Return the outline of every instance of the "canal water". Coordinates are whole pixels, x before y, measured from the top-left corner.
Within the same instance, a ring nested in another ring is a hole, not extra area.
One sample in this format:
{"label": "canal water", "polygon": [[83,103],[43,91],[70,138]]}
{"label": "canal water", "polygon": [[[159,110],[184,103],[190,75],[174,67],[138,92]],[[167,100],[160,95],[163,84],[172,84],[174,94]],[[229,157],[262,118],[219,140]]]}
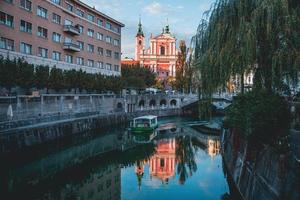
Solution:
{"label": "canal water", "polygon": [[[170,129],[159,132],[150,143],[137,143],[134,137],[123,127],[116,128],[104,131],[98,131],[98,134],[92,133],[87,133],[82,137],[67,142],[46,147],[47,153],[38,153],[34,151],[29,154],[28,161],[21,152],[18,159],[18,154],[13,154],[14,158],[9,159],[1,165],[1,180],[0,199],[101,199],[105,200],[158,199],[199,199],[203,200],[226,199],[234,199],[226,174],[226,170],[223,164],[222,160],[219,136],[211,136],[203,134],[190,127],[190,123],[195,120],[183,118],[165,118],[159,120],[161,124],[170,124]],[[22,162],[15,162],[21,158]]]}

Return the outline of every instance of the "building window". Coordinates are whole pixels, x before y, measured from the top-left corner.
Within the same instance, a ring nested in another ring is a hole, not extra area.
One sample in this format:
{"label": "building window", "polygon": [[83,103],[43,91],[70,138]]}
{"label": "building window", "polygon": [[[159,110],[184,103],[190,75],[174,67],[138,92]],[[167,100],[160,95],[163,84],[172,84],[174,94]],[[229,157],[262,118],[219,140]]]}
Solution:
{"label": "building window", "polygon": [[114,69],[115,71],[119,71],[119,65],[114,65]]}
{"label": "building window", "polygon": [[65,18],[64,25],[72,25],[74,23],[70,20],[66,19]]}
{"label": "building window", "polygon": [[89,14],[87,14],[87,19],[92,22],[94,22],[94,18],[95,18],[93,15]]}
{"label": "building window", "polygon": [[72,38],[66,37],[65,36],[64,41],[65,43],[70,44],[72,43]]}
{"label": "building window", "polygon": [[96,65],[97,68],[99,68],[103,69],[103,62],[98,61]]}
{"label": "building window", "polygon": [[20,31],[30,33],[32,33],[32,23],[24,21],[25,20],[21,20],[20,23]]}
{"label": "building window", "polygon": [[106,63],[106,69],[108,70],[112,70],[112,65],[108,63]]}
{"label": "building window", "polygon": [[163,46],[160,47],[161,55],[165,55],[165,47]]}
{"label": "building window", "polygon": [[88,52],[93,53],[94,51],[94,45],[88,44],[87,48]]}
{"label": "building window", "polygon": [[110,50],[106,50],[106,55],[107,57],[111,57],[112,55],[112,51]]}
{"label": "building window", "polygon": [[106,42],[108,43],[112,43],[112,38],[110,36],[106,36]]}
{"label": "building window", "polygon": [[12,50],[13,52],[14,48],[14,41],[3,37],[1,37],[0,40],[0,47],[1,49]]}
{"label": "building window", "polygon": [[90,29],[89,28],[87,33],[89,37],[93,37],[94,35],[94,30]]}
{"label": "building window", "polygon": [[66,3],[66,7],[68,11],[69,10],[71,12],[73,12],[73,5],[72,5],[68,3]]}
{"label": "building window", "polygon": [[44,8],[40,6],[38,6],[37,11],[37,15],[43,18],[47,18],[47,9]]}
{"label": "building window", "polygon": [[114,32],[119,33],[120,33],[120,28],[119,27],[115,27],[113,28]]}
{"label": "building window", "polygon": [[94,67],[94,61],[89,59],[87,62],[88,67]]}
{"label": "building window", "polygon": [[48,49],[47,49],[40,47],[38,49],[38,56],[45,58],[48,58]]}
{"label": "building window", "polygon": [[2,24],[6,25],[10,27],[13,27],[13,16],[12,16],[0,11],[0,24]]}
{"label": "building window", "polygon": [[61,35],[57,33],[53,32],[52,39],[55,43],[56,42],[60,43],[61,41]]}
{"label": "building window", "polygon": [[42,27],[38,27],[38,33],[37,34],[38,36],[46,39],[47,37],[47,33],[48,33],[47,29]]}
{"label": "building window", "polygon": [[84,33],[84,27],[80,25],[77,25],[78,30],[79,28],[79,33],[82,34]]}
{"label": "building window", "polygon": [[52,20],[54,23],[61,24],[61,16],[54,13],[53,14]]}
{"label": "building window", "polygon": [[114,44],[115,46],[119,46],[119,42],[120,44],[119,40],[115,39],[114,40]]}
{"label": "building window", "polygon": [[103,25],[103,20],[102,19],[98,19],[97,21],[97,25],[100,27],[104,26]]}
{"label": "building window", "polygon": [[32,45],[22,42],[21,43],[20,48],[20,52],[26,54],[30,54],[31,56],[32,52]]}
{"label": "building window", "polygon": [[97,39],[99,40],[103,40],[103,34],[98,32],[97,35]]}
{"label": "building window", "polygon": [[98,48],[98,54],[102,56],[103,56],[103,48],[99,47]]}
{"label": "building window", "polygon": [[80,57],[77,57],[77,64],[80,65],[84,65],[84,58]]}
{"label": "building window", "polygon": [[106,23],[106,28],[110,30],[112,29],[112,27],[111,23],[107,22]]}
{"label": "building window", "polygon": [[65,62],[69,63],[73,63],[73,57],[70,55],[65,55]]}
{"label": "building window", "polygon": [[84,50],[84,42],[80,41],[77,41],[77,44],[81,50]]}
{"label": "building window", "polygon": [[114,52],[114,57],[115,59],[119,59],[119,57],[120,57],[118,52]]}
{"label": "building window", "polygon": [[81,10],[77,8],[76,10],[76,14],[79,16],[84,17],[84,12]]}
{"label": "building window", "polygon": [[28,0],[20,0],[20,6],[26,10],[29,11],[33,10],[32,9],[32,2]]}
{"label": "building window", "polygon": [[60,5],[61,4],[61,0],[51,0],[52,2],[58,5]]}
{"label": "building window", "polygon": [[52,55],[52,59],[55,60],[60,61],[61,59],[61,53],[56,51],[53,51]]}

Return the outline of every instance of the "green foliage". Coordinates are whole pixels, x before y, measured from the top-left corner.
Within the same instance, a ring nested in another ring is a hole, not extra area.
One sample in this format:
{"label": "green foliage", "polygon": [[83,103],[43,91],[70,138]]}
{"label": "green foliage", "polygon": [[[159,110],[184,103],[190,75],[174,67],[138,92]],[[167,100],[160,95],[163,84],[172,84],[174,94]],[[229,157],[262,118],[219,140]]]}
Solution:
{"label": "green foliage", "polygon": [[122,72],[122,76],[123,82],[125,87],[129,88],[133,87],[134,88],[138,88],[140,89],[153,86],[155,83],[155,75],[150,69],[142,67],[139,65],[122,65],[121,70],[122,68],[121,74]]}
{"label": "green foliage", "polygon": [[[16,64],[17,64],[17,72],[15,76],[11,76],[14,77],[16,77],[16,85],[21,85],[24,87],[22,88],[28,89],[32,88],[34,84],[34,66],[26,62],[19,59]],[[17,78],[16,76],[17,74]]]}
{"label": "green foliage", "polygon": [[194,76],[194,69],[192,66],[192,55],[190,51],[191,50],[187,48],[185,43],[184,41],[180,41],[180,45],[179,50],[180,48],[180,53],[179,53],[176,65],[176,78],[174,82],[173,87],[177,89],[176,90],[183,92],[188,92],[193,87],[192,83]]}
{"label": "green foliage", "polygon": [[38,89],[49,88],[49,67],[47,66],[38,65],[40,66],[36,66],[35,71],[34,77],[35,79],[35,85]]}
{"label": "green foliage", "polygon": [[287,103],[283,98],[278,95],[270,93],[264,90],[257,91],[252,91],[245,94],[238,95],[232,105],[226,110],[226,114],[227,118],[226,123],[231,127],[236,128],[243,134],[247,137],[253,137],[256,139],[268,142],[270,138],[276,138],[275,136],[283,135],[286,134],[290,124],[290,114]]}
{"label": "green foliage", "polygon": [[[242,76],[250,70],[255,71],[255,87],[275,91],[279,90],[282,84],[283,80],[290,80],[292,84],[297,82],[297,71],[299,70],[300,60],[300,1],[296,0],[229,0],[217,0],[209,12],[209,20],[202,20],[196,35],[193,39],[193,43],[195,47],[195,55],[196,65],[200,73],[201,87],[202,93],[211,93],[219,89],[224,87],[231,77],[237,75]],[[243,78],[241,83],[243,86]]]}
{"label": "green foliage", "polygon": [[9,90],[13,87],[17,85],[16,78],[17,76],[18,78],[18,67],[17,62],[16,60],[2,59],[1,60],[0,59],[1,63],[0,75],[1,73],[0,85],[2,85],[6,86]]}
{"label": "green foliage", "polygon": [[98,92],[112,91],[118,94],[124,87],[143,88],[151,86],[155,84],[155,75],[151,70],[137,66],[122,66],[122,70],[123,76],[106,76],[99,74],[89,74],[81,70],[78,71],[74,70],[66,70],[64,71],[58,68],[54,67],[49,71],[49,67],[40,65],[36,66],[29,64],[25,61],[20,59],[18,60],[12,60],[0,58],[0,86],[7,87],[8,89],[17,86],[27,89],[35,87],[38,89],[53,89],[57,91],[64,89],[69,89],[67,90],[75,89],[75,93],[78,91],[86,90],[89,92],[97,91]]}
{"label": "green foliage", "polygon": [[49,82],[50,80],[50,88],[51,88],[57,91],[64,88],[64,80],[63,71],[60,69],[59,69],[54,66],[51,70],[50,73]]}

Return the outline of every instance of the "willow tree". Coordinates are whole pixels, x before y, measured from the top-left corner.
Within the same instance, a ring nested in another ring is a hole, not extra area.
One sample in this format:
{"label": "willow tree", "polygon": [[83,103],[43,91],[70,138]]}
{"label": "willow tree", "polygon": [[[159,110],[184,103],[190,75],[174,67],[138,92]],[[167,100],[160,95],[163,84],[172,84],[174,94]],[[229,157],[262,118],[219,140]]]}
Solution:
{"label": "willow tree", "polygon": [[212,93],[221,88],[225,88],[227,83],[231,77],[237,75],[241,77],[241,92],[243,92],[243,86],[244,74],[251,70],[255,73],[255,87],[259,88],[263,88],[271,92],[275,92],[279,90],[283,82],[290,80],[296,84],[300,60],[299,48],[300,44],[299,26],[300,22],[300,2],[297,0],[217,0],[209,12],[209,19],[202,20],[193,39],[195,50],[194,54],[195,58],[195,64],[199,70],[199,76],[202,96],[210,97]]}

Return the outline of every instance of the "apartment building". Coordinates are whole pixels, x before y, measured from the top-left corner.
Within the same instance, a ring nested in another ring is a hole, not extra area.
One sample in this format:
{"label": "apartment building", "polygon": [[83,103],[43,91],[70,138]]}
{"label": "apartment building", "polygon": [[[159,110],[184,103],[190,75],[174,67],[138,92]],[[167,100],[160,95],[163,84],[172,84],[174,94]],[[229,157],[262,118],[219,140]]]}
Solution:
{"label": "apartment building", "polygon": [[88,73],[101,73],[105,75],[120,75],[121,67],[121,28],[125,26],[120,22],[102,13],[82,2],[78,0],[0,0],[0,56],[12,59],[17,58],[23,58],[28,62],[37,65],[48,65],[51,67],[55,66],[65,70],[73,69],[86,71]]}

